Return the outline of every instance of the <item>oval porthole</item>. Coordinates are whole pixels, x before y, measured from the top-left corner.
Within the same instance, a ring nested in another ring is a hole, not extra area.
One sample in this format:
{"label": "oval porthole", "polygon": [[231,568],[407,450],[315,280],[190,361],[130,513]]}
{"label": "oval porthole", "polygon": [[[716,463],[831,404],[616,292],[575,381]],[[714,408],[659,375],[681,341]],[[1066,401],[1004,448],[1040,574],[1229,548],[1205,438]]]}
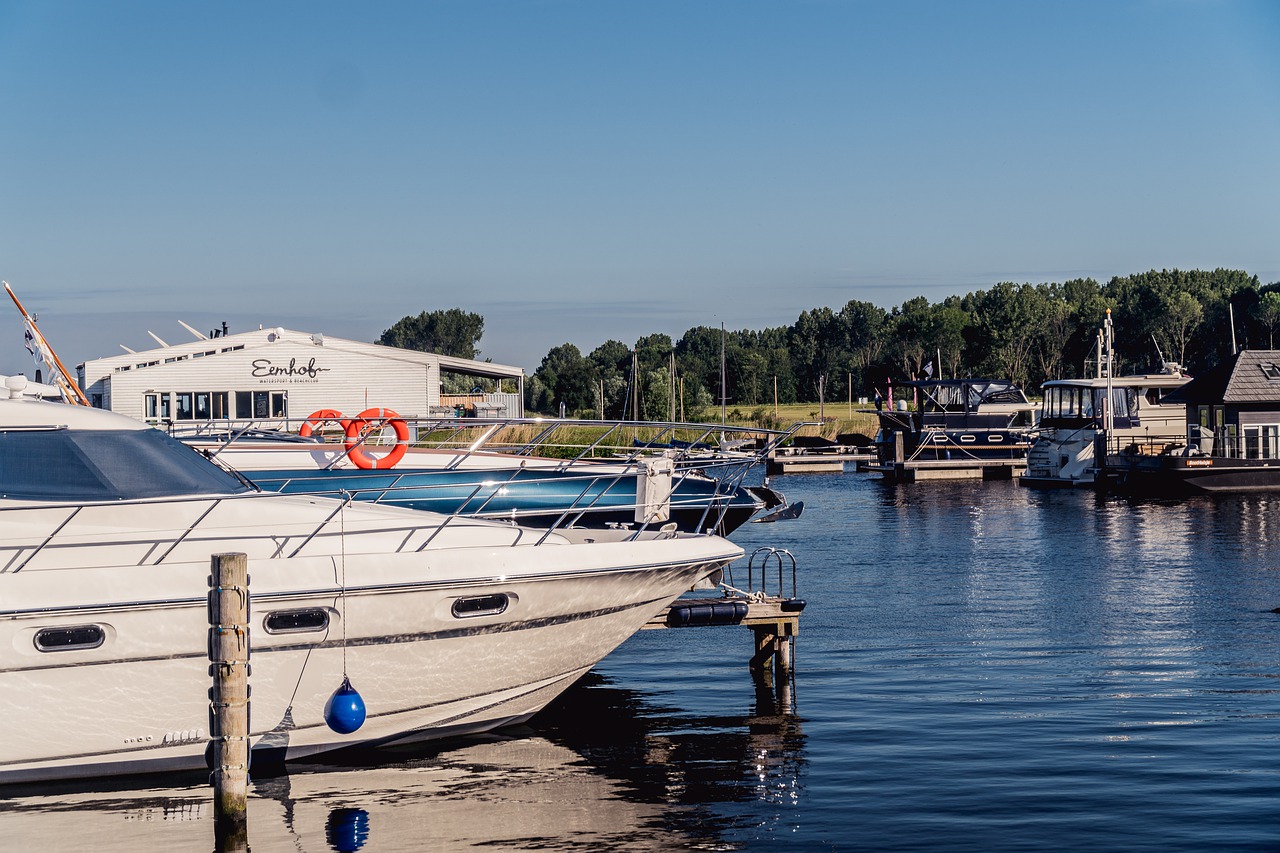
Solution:
{"label": "oval porthole", "polygon": [[264,628],[268,634],[277,634],[324,631],[329,625],[329,612],[322,608],[304,609],[274,611],[267,614],[264,620]]}
{"label": "oval porthole", "polygon": [[508,595],[501,593],[488,595],[456,599],[452,605],[451,612],[454,617],[461,618],[496,615],[502,613],[507,609],[509,602]]}
{"label": "oval porthole", "polygon": [[933,443],[946,443],[948,440],[946,434],[935,434],[932,438]]}
{"label": "oval porthole", "polygon": [[969,434],[965,434],[961,436],[961,443],[972,443],[976,441],[976,436]]}
{"label": "oval porthole", "polygon": [[92,649],[99,647],[105,642],[106,632],[100,625],[81,625],[42,629],[37,631],[34,638],[35,647],[40,651],[47,652]]}
{"label": "oval porthole", "polygon": [[990,443],[999,443],[1003,441],[1004,437],[998,434],[991,434],[987,436]]}

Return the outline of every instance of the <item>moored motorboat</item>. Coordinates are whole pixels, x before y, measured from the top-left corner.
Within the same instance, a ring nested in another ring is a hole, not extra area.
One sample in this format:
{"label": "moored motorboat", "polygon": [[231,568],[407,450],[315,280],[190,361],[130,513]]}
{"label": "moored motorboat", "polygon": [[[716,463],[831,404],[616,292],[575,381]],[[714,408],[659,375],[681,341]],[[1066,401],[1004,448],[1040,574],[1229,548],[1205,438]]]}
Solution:
{"label": "moored motorboat", "polygon": [[1036,410],[1020,386],[1009,380],[975,379],[941,379],[902,383],[901,387],[910,388],[917,407],[909,409],[905,396],[898,399],[898,407],[877,412],[880,426],[875,442],[878,464],[867,469],[884,471],[887,477],[896,469],[913,466],[943,465],[954,468],[969,463],[976,467],[992,464],[1003,466],[1023,460],[1031,443]]}
{"label": "moored motorboat", "polygon": [[[583,527],[658,526],[674,523],[680,531],[730,533],[764,509],[777,509],[785,500],[770,488],[745,486],[743,480],[762,452],[712,454],[703,442],[662,442],[661,456],[653,456],[655,442],[639,443],[621,458],[553,458],[530,453],[483,449],[471,443],[462,447],[412,446],[406,436],[431,434],[434,424],[406,423],[392,412],[386,428],[406,437],[394,444],[364,447],[364,439],[379,432],[381,424],[354,429],[346,441],[326,441],[303,426],[304,435],[259,431],[185,435],[183,439],[220,463],[240,472],[264,489],[297,494],[350,494],[359,500],[426,510],[508,520],[535,527],[570,524]],[[614,427],[590,423],[586,428],[601,431]],[[706,434],[707,426],[693,426],[693,434]],[[344,418],[344,426],[359,422]]]}
{"label": "moored motorboat", "polygon": [[[381,744],[486,730],[525,720],[685,590],[715,574],[743,552],[721,538],[656,531],[544,530],[328,498],[261,493],[164,434],[132,419],[83,407],[14,399],[0,401],[0,713],[14,733],[0,744],[0,783],[203,768],[209,718],[206,596],[211,554],[247,553],[251,580],[252,747],[288,759],[359,744]],[[355,733],[339,735],[324,723],[325,702],[347,673],[364,698],[368,719]]]}
{"label": "moored motorboat", "polygon": [[[1095,451],[1099,437],[1106,436],[1111,447],[1122,449],[1131,447],[1157,453],[1164,448],[1160,438],[1180,431],[1186,414],[1183,406],[1166,402],[1169,395],[1189,381],[1176,364],[1168,364],[1161,373],[1080,379],[1052,380],[1044,384],[1038,436],[1028,452],[1026,473],[1018,478],[1021,485],[1033,487],[1087,487],[1095,485],[1101,464]],[[1108,404],[1110,408],[1110,430],[1107,426]]]}

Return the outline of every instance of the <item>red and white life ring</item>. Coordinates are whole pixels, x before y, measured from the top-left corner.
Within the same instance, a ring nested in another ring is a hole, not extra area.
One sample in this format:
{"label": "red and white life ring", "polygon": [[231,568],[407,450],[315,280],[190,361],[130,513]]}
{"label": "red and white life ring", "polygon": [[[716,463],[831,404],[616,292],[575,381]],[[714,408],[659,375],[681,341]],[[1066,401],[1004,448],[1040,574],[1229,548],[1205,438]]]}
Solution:
{"label": "red and white life ring", "polygon": [[[345,424],[345,447],[349,457],[356,467],[363,469],[384,469],[393,467],[405,456],[409,441],[409,430],[404,420],[392,410],[383,408],[369,408]],[[373,432],[380,431],[387,427],[393,428],[396,438],[396,442],[385,456],[375,458],[364,447],[364,439]]]}
{"label": "red and white life ring", "polygon": [[314,412],[304,421],[299,430],[299,437],[309,437],[318,432],[328,423],[336,423],[345,431],[348,422],[342,412],[334,409],[321,409]]}

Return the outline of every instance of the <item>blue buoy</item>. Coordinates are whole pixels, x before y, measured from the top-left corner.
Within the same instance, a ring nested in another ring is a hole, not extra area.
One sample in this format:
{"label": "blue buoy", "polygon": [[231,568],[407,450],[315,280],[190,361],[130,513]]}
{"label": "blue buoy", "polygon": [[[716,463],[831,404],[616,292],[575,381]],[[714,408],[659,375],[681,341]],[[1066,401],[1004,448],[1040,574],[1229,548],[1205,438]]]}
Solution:
{"label": "blue buoy", "polygon": [[341,686],[334,692],[326,703],[324,714],[326,722],[331,729],[341,734],[348,734],[360,729],[366,717],[366,709],[362,697],[352,686],[348,677],[344,677]]}
{"label": "blue buoy", "polygon": [[345,807],[332,810],[326,822],[326,839],[331,847],[340,853],[353,853],[363,847],[369,836],[369,815],[364,809]]}

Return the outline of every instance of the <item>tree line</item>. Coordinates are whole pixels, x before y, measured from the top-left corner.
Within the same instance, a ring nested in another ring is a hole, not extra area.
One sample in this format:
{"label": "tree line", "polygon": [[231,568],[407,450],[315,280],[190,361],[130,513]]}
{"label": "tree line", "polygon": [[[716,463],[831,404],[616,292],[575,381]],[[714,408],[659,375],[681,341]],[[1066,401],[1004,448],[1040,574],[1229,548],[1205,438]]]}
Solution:
{"label": "tree line", "polygon": [[[1239,270],[1185,271],[1174,269],[1113,278],[1103,285],[1090,278],[1039,284],[1002,282],[989,289],[932,302],[919,296],[890,309],[853,299],[837,310],[825,307],[804,311],[793,324],[760,330],[725,330],[704,326],[691,328],[676,342],[665,334],[647,335],[632,346],[612,339],[585,354],[571,342],[552,347],[525,385],[527,410],[590,417],[649,419],[702,419],[721,404],[721,355],[723,347],[725,403],[735,408],[868,397],[894,383],[924,376],[1009,378],[1032,390],[1046,380],[1092,375],[1098,331],[1109,308],[1114,322],[1118,373],[1155,372],[1163,360],[1176,362],[1194,376],[1231,354],[1233,346],[1273,349],[1280,322],[1280,282],[1261,286],[1257,277]],[[379,342],[472,357],[484,320],[451,308],[475,335],[461,352],[446,352],[449,335],[441,334],[433,347],[388,331]]]}

